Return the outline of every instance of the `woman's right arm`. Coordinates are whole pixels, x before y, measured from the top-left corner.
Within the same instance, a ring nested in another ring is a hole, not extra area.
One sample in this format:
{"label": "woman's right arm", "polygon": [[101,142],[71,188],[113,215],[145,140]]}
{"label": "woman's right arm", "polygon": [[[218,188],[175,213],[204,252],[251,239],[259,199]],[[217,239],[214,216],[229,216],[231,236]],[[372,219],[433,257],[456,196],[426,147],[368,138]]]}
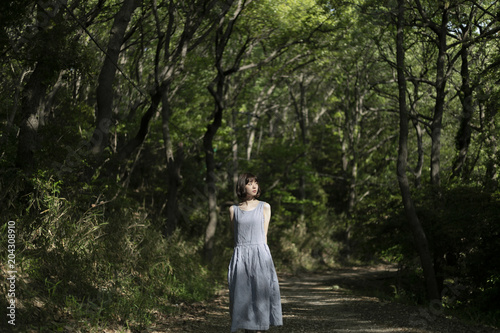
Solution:
{"label": "woman's right arm", "polygon": [[234,233],[234,206],[230,206],[229,210],[230,218],[230,228],[232,233]]}

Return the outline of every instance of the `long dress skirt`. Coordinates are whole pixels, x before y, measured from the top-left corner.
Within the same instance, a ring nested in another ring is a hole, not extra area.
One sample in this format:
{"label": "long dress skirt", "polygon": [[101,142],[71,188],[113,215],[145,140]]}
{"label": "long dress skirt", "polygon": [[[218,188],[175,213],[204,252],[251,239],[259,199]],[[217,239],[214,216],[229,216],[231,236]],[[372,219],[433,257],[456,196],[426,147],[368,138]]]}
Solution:
{"label": "long dress skirt", "polygon": [[268,330],[270,326],[282,326],[282,314],[279,285],[272,257],[268,246],[265,241],[263,206],[265,202],[260,202],[255,209],[248,211],[241,210],[238,206],[234,205],[234,230],[235,246],[228,270],[228,280],[230,296],[231,332],[235,332],[239,329],[256,330]]}

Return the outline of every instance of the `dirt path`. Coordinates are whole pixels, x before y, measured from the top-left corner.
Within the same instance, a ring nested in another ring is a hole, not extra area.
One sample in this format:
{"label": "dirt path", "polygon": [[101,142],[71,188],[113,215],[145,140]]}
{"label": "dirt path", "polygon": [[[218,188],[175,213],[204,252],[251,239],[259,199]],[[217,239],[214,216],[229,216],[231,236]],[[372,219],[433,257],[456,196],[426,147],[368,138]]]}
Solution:
{"label": "dirt path", "polygon": [[[284,326],[270,328],[269,333],[281,333],[364,332],[376,332],[380,333],[401,332],[429,333],[439,332],[460,333],[465,332],[498,333],[500,330],[464,324],[457,320],[445,318],[440,310],[428,309],[381,301],[377,298],[356,295],[343,288],[374,288],[380,280],[394,274],[394,270],[386,266],[343,269],[328,273],[300,276],[280,275],[280,284],[282,299]],[[230,332],[230,323],[227,292],[223,291],[212,303],[194,305],[186,312],[177,316],[166,318],[163,324],[148,332],[192,332],[215,333]]]}

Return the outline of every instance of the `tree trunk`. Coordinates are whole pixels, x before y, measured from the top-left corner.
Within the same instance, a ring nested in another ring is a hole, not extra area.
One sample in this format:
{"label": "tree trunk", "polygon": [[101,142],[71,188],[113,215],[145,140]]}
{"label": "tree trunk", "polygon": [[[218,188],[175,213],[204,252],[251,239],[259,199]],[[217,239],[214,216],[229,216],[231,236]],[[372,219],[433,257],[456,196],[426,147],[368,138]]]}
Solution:
{"label": "tree trunk", "polygon": [[5,149],[7,141],[9,136],[13,135],[18,131],[14,127],[14,121],[20,105],[19,99],[21,94],[22,88],[22,84],[24,77],[28,74],[28,70],[23,70],[22,74],[19,77],[17,84],[15,84],[13,95],[13,105],[8,111],[6,118],[7,118],[6,124],[2,131],[0,139],[0,159],[3,159],[5,154]]}
{"label": "tree trunk", "polygon": [[208,89],[214,100],[215,107],[214,108],[213,121],[208,126],[203,138],[203,145],[205,154],[206,166],[206,180],[209,210],[209,219],[205,234],[204,249],[205,261],[210,262],[213,256],[213,250],[218,219],[216,184],[215,165],[215,159],[213,145],[213,140],[222,123],[222,116],[225,108],[224,101],[226,77],[238,71],[240,63],[247,45],[243,45],[234,62],[233,66],[229,70],[224,70],[223,65],[223,60],[224,52],[229,40],[236,22],[244,7],[245,3],[243,0],[239,0],[232,18],[228,21],[227,26],[223,25],[227,14],[234,1],[227,2],[217,29],[215,39],[215,67],[217,74],[213,81],[209,84]]}
{"label": "tree trunk", "polygon": [[60,9],[60,6],[48,7],[41,2],[37,2],[36,11],[37,26],[39,30],[35,34],[30,41],[25,40],[25,42],[35,42],[48,48],[46,53],[40,54],[34,54],[29,56],[34,56],[36,63],[35,67],[21,93],[20,117],[19,132],[16,161],[16,166],[28,173],[33,172],[36,166],[35,152],[41,144],[38,140],[38,129],[43,123],[43,113],[44,107],[42,104],[47,91],[48,87],[54,84],[60,73],[60,69],[53,60],[53,57],[58,56],[60,51],[57,47],[57,42],[67,37],[62,35],[55,29],[47,29],[47,27],[53,24],[53,20],[57,21],[63,19]]}
{"label": "tree trunk", "polygon": [[424,158],[423,137],[423,131],[417,118],[414,118],[412,121],[415,131],[417,139],[417,163],[414,169],[413,173],[415,178],[414,183],[416,188],[421,188],[421,179],[424,162]]}
{"label": "tree trunk", "polygon": [[485,145],[488,157],[486,164],[485,177],[484,182],[485,188],[491,191],[498,190],[499,182],[499,161],[498,159],[500,155],[497,144],[499,140],[499,125],[495,123],[495,119],[500,111],[500,101],[494,97],[485,105],[486,109],[481,110],[480,114],[480,118],[483,119],[483,130],[485,134]]}
{"label": "tree trunk", "polygon": [[105,58],[98,79],[98,86],[96,92],[96,120],[94,132],[91,139],[92,153],[97,155],[102,153],[108,142],[109,138],[109,131],[112,117],[113,97],[113,85],[117,69],[117,65],[122,43],[123,43],[126,30],[129,24],[132,14],[141,2],[137,0],[125,0],[115,17],[111,30]]}
{"label": "tree trunk", "polygon": [[421,180],[424,163],[423,131],[419,119],[419,115],[417,111],[417,104],[419,93],[419,82],[415,80],[413,83],[413,93],[414,99],[410,106],[411,110],[410,115],[414,115],[411,118],[417,139],[417,163],[413,171],[414,178],[414,184],[416,188],[421,188]]}
{"label": "tree trunk", "polygon": [[49,81],[55,76],[53,70],[50,69],[48,64],[43,61],[39,61],[36,66],[33,72],[30,76],[26,85],[22,92],[21,105],[21,119],[18,142],[16,161],[16,166],[29,173],[35,169],[36,162],[34,154],[39,144],[38,139],[38,130],[40,123],[39,115],[42,101],[47,89]]}
{"label": "tree trunk", "polygon": [[[301,139],[304,150],[302,157],[306,162],[308,153],[307,150],[308,143],[309,117],[308,113],[309,113],[308,107],[306,101],[306,86],[311,81],[306,79],[305,79],[303,74],[301,74],[298,83],[299,87],[298,92],[298,100],[295,96],[291,87],[289,87],[289,93],[291,97],[293,106],[296,114],[301,132]],[[299,199],[302,203],[300,205],[300,210],[299,223],[304,223],[305,219],[305,209],[303,201],[306,199],[306,182],[304,172],[301,172],[299,179]]]}
{"label": "tree trunk", "polygon": [[[352,221],[353,215],[357,200],[358,170],[360,159],[358,152],[358,148],[361,132],[362,112],[365,94],[360,90],[360,80],[348,77],[344,97],[344,121],[342,127],[341,143],[342,159],[342,169],[345,182],[346,199],[344,210],[346,217],[343,249],[348,260],[351,255],[351,242],[353,226]],[[360,74],[356,71],[355,76]]]}
{"label": "tree trunk", "polygon": [[252,152],[254,143],[255,143],[255,139],[258,122],[264,110],[264,103],[274,91],[276,87],[276,83],[273,83],[266,91],[262,90],[259,95],[254,105],[254,109],[253,114],[249,115],[248,128],[249,129],[247,151],[247,160],[251,159]]}
{"label": "tree trunk", "polygon": [[397,176],[406,215],[412,231],[416,247],[420,257],[427,289],[428,296],[430,300],[440,300],[433,264],[432,257],[429,250],[428,243],[425,233],[416,213],[415,207],[411,196],[408,178],[406,174],[408,149],[407,147],[408,133],[408,115],[406,101],[406,80],[404,72],[405,65],[404,58],[405,57],[403,43],[404,0],[398,0],[397,39],[397,70],[399,97],[400,127],[399,146],[397,164]]}
{"label": "tree trunk", "polygon": [[181,141],[178,145],[178,149],[174,159],[167,163],[168,180],[167,183],[168,192],[167,199],[167,222],[164,230],[164,234],[166,237],[171,236],[176,229],[178,225],[178,215],[179,217],[178,208],[178,190],[182,183],[181,169],[184,158],[183,144]]}
{"label": "tree trunk", "polygon": [[469,53],[467,44],[463,44],[461,50],[461,61],[462,59],[461,70],[462,84],[460,94],[460,98],[463,111],[459,129],[456,135],[456,147],[458,151],[458,154],[453,164],[452,178],[460,177],[466,160],[471,139],[472,131],[470,123],[474,112],[473,108],[472,97],[473,90],[470,84],[470,78],[468,58]]}
{"label": "tree trunk", "polygon": [[162,103],[162,126],[167,168],[167,188],[168,192],[167,205],[167,220],[164,232],[165,236],[169,236],[174,232],[177,227],[178,219],[178,203],[177,199],[178,195],[178,189],[181,184],[182,179],[180,171],[183,159],[183,146],[181,142],[178,147],[178,154],[174,157],[174,153],[169,124],[172,111],[169,100],[170,96],[170,83],[165,81],[166,85],[164,88]]}
{"label": "tree trunk", "polygon": [[233,129],[232,150],[232,169],[233,197],[233,201],[236,202],[238,201],[238,197],[236,191],[236,187],[239,175],[238,151],[238,129],[237,122],[238,110],[234,107],[232,113],[231,125]]}
{"label": "tree trunk", "polygon": [[119,159],[122,160],[128,159],[133,152],[142,144],[146,137],[149,130],[149,123],[152,118],[156,113],[158,109],[159,104],[161,100],[161,93],[157,90],[151,97],[151,103],[146,113],[142,116],[140,126],[138,131],[134,138],[128,141],[119,151]]}
{"label": "tree trunk", "polygon": [[434,30],[437,36],[438,57],[436,67],[436,79],[435,84],[436,94],[436,98],[432,123],[431,128],[431,136],[432,140],[431,149],[431,183],[436,191],[439,193],[441,184],[440,173],[441,132],[442,128],[442,122],[446,93],[446,61],[447,41],[448,5],[441,1],[442,9],[441,25]]}
{"label": "tree trunk", "polygon": [[[208,25],[204,33],[193,40],[203,22],[211,17],[210,12],[217,2],[213,1],[207,1],[204,6],[192,7],[188,3],[186,8],[179,7],[177,1],[169,0],[168,7],[166,30],[162,31],[163,22],[160,18],[155,3],[153,8],[158,36],[158,41],[155,57],[155,82],[161,97],[162,105],[162,130],[165,150],[167,170],[167,182],[168,190],[166,206],[167,210],[167,222],[163,229],[165,237],[171,235],[177,227],[179,211],[178,202],[178,190],[182,180],[181,172],[180,172],[183,160],[183,145],[180,141],[176,155],[174,152],[170,131],[170,119],[173,112],[170,104],[176,90],[171,88],[175,77],[183,71],[185,60],[189,51],[202,41],[213,25]],[[175,16],[176,10],[186,10],[186,19],[181,29],[176,23]],[[162,50],[163,52],[164,66],[160,66]],[[174,38],[178,34],[180,35],[179,39]]]}
{"label": "tree trunk", "polygon": [[213,145],[213,140],[222,123],[222,117],[224,108],[222,103],[223,95],[224,76],[219,74],[216,80],[217,90],[215,91],[210,89],[215,101],[215,108],[213,122],[207,126],[207,130],[203,138],[203,144],[205,153],[206,167],[206,179],[209,210],[209,221],[206,229],[204,246],[205,258],[207,262],[211,261],[213,254],[213,250],[218,219],[216,187],[215,160]]}

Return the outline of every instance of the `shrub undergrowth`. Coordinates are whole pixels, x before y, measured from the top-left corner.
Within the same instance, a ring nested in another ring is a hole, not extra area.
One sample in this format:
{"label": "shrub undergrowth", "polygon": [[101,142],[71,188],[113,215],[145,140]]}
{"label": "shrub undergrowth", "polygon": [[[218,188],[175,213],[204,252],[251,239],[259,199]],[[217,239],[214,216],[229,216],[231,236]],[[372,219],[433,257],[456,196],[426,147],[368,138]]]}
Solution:
{"label": "shrub undergrowth", "polygon": [[[80,331],[97,331],[108,326],[143,329],[163,315],[177,310],[176,304],[184,302],[188,303],[206,300],[212,296],[217,286],[210,271],[202,264],[199,253],[202,243],[200,239],[186,239],[178,232],[166,239],[149,220],[146,213],[124,194],[107,199],[106,193],[92,197],[92,189],[83,186],[80,193],[71,192],[64,188],[64,184],[47,174],[37,174],[22,190],[27,193],[19,196],[25,201],[18,204],[15,217],[11,208],[9,219],[16,220],[16,238],[17,288],[20,292],[16,295],[19,323],[27,330],[55,332],[77,326]],[[6,291],[7,285],[2,280],[1,291]],[[2,306],[7,306],[6,299],[2,298]],[[8,243],[3,238],[1,247]],[[7,267],[2,266],[3,273],[7,272]],[[2,238],[7,234],[3,229]]]}
{"label": "shrub undergrowth", "polygon": [[[430,189],[423,188],[415,192],[414,198],[418,216],[426,233],[442,300],[443,313],[450,313],[472,322],[479,322],[499,327],[500,309],[496,300],[500,294],[500,264],[499,257],[500,241],[500,203],[498,193],[489,192],[482,187],[469,185],[455,185],[443,189],[438,199]],[[399,198],[386,195],[383,200],[378,200],[368,203],[360,215],[360,227],[353,232],[363,252],[358,255],[371,254],[399,266],[399,273],[394,285],[393,299],[406,303],[426,305],[428,301],[420,262],[409,226],[403,213]]]}

